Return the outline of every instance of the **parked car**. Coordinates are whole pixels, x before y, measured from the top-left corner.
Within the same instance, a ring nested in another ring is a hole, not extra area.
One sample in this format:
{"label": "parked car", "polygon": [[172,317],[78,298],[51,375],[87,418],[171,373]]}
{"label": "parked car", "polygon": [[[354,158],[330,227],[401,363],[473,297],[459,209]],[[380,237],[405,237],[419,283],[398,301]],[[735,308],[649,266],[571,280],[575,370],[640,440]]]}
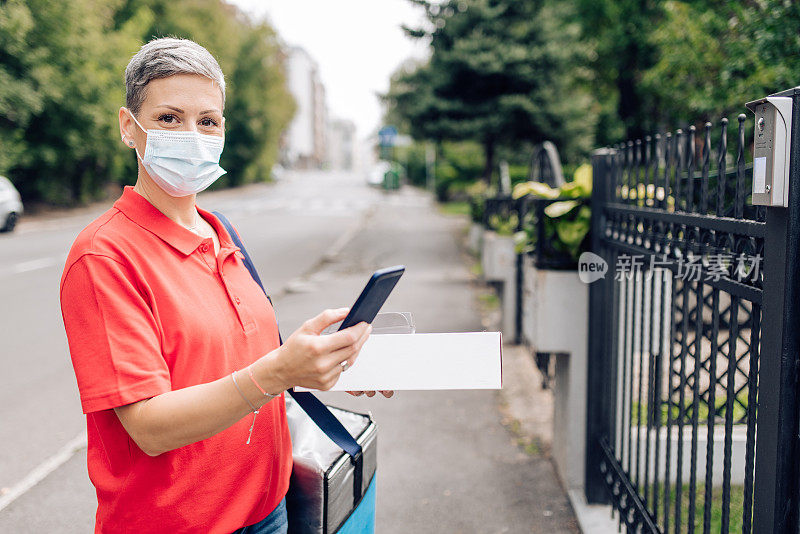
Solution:
{"label": "parked car", "polygon": [[15,227],[19,217],[23,212],[23,206],[19,193],[9,179],[0,175],[0,232],[11,232]]}

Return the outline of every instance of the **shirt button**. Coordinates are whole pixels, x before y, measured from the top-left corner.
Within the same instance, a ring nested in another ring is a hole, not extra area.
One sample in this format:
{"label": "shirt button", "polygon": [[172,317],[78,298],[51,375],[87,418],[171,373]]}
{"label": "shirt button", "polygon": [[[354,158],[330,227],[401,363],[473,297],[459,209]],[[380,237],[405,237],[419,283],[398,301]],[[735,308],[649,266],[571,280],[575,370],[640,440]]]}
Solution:
{"label": "shirt button", "polygon": [[206,253],[208,250],[208,244],[206,243],[202,243],[200,247],[201,252]]}
{"label": "shirt button", "polygon": [[240,304],[240,302],[241,302],[239,297],[237,296],[233,298],[235,299],[234,300],[236,304]]}

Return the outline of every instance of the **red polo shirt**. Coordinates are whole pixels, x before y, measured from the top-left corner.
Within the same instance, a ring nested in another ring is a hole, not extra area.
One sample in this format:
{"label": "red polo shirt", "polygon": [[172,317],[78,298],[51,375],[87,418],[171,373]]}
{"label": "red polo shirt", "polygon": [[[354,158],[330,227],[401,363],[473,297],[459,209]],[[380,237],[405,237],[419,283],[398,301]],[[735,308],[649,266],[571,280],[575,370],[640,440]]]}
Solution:
{"label": "red polo shirt", "polygon": [[151,458],[140,450],[121,425],[113,409],[172,390],[213,381],[247,365],[279,346],[276,318],[270,304],[244,266],[241,254],[217,219],[207,211],[197,210],[219,235],[220,251],[216,257],[212,241],[198,236],[169,219],[128,186],[119,201],[80,233],[71,248],[61,280],[61,308],[88,431],[88,471],[97,493],[96,532],[166,533],[187,532],[228,533],[263,519],[280,503],[288,488],[292,464],[291,446],[283,396],[266,404],[257,416],[250,445],[245,445],[252,415],[212,437]]}

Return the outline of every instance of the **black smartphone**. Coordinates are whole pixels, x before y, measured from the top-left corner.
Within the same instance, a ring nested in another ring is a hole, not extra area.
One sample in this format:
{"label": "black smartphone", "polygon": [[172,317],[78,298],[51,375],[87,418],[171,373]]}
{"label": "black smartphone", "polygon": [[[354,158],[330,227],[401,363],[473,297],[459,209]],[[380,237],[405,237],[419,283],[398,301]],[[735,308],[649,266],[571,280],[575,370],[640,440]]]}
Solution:
{"label": "black smartphone", "polygon": [[401,265],[377,270],[371,277],[339,328],[339,331],[362,322],[372,323],[379,311],[405,270],[405,266]]}

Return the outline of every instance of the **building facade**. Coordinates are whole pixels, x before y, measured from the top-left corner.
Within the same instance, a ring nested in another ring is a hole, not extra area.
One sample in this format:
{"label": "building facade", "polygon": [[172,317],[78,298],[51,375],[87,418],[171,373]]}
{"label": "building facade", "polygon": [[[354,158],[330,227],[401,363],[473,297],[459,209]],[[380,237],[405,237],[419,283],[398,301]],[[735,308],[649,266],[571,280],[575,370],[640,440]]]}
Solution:
{"label": "building facade", "polygon": [[355,125],[352,121],[344,119],[333,119],[329,121],[328,136],[328,151],[327,162],[332,169],[345,170],[353,170],[355,165],[356,139],[356,129]]}
{"label": "building facade", "polygon": [[327,132],[328,116],[325,98],[325,89],[320,79],[318,66],[316,62],[302,47],[289,47],[286,62],[287,83],[290,92],[296,100],[297,111],[285,135],[283,157],[283,165],[293,168],[320,168],[326,163],[327,153]]}

